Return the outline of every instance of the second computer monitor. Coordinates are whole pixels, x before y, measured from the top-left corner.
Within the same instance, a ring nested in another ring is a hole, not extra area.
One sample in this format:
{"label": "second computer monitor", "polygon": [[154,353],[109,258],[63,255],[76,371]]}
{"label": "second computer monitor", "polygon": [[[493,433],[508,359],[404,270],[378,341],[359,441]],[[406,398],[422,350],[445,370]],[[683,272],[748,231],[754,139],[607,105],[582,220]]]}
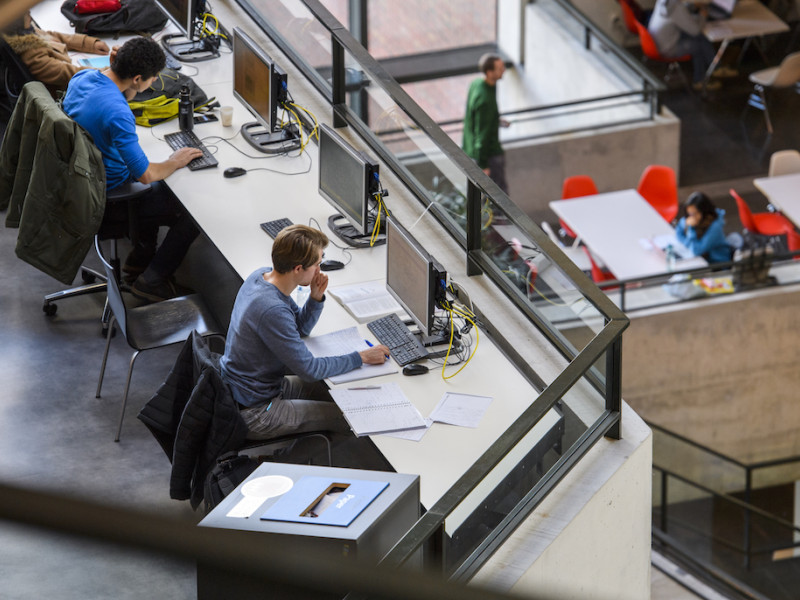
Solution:
{"label": "second computer monitor", "polygon": [[414,320],[425,335],[431,336],[434,326],[434,314],[437,304],[437,300],[444,291],[446,274],[443,269],[406,230],[395,221],[390,219],[387,225],[387,260],[386,285],[389,292]]}
{"label": "second computer monitor", "polygon": [[281,97],[280,88],[285,81],[285,74],[278,72],[272,60],[252,39],[239,28],[234,28],[233,53],[233,92],[235,97],[242,102],[268,133],[274,132],[277,128],[277,112]]}
{"label": "second computer monitor", "polygon": [[192,39],[194,26],[194,21],[197,15],[197,0],[154,0],[156,4],[169,19],[180,29],[182,34],[188,39]]}

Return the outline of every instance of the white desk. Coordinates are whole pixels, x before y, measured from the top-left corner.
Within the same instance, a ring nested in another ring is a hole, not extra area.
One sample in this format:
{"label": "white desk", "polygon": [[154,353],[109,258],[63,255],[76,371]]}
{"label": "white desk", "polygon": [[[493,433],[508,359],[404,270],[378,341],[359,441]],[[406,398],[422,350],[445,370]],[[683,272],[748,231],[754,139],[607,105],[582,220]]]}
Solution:
{"label": "white desk", "polygon": [[703,29],[704,36],[713,43],[719,42],[720,46],[706,74],[707,80],[716,68],[731,41],[739,39],[747,39],[785,32],[790,27],[758,0],[741,0],[737,4],[730,19],[712,21],[708,21]]}
{"label": "white desk", "polygon": [[[674,230],[646,200],[635,190],[631,189],[566,200],[552,201],[550,206],[604,263],[618,279],[632,279],[664,273],[668,270],[664,253],[654,249],[648,250],[642,246],[641,240],[666,235],[674,235]],[[677,261],[679,269],[704,266],[708,263],[701,257]]]}
{"label": "white desk", "polygon": [[[167,182],[201,228],[243,279],[258,267],[269,265],[272,240],[258,227],[261,222],[286,216],[296,223],[308,223],[313,216],[333,241],[339,242],[327,228],[327,217],[335,211],[318,193],[317,145],[309,145],[307,151],[312,161],[310,173],[292,177],[264,171],[254,171],[237,178],[225,179],[222,174],[226,167],[267,168],[286,171],[305,170],[309,158],[246,158],[224,143],[219,143],[216,155],[220,167],[195,171],[181,169],[168,178]],[[435,424],[420,443],[383,436],[373,436],[374,443],[398,472],[415,473],[421,475],[421,500],[426,507],[431,507],[537,397],[538,393],[485,335],[481,335],[478,351],[472,362],[454,379],[444,382],[434,364],[430,373],[419,377],[404,377],[399,373],[370,380],[370,384],[396,381],[424,416],[428,415],[446,391],[459,391],[494,397],[479,429],[472,429]],[[208,136],[222,135],[250,156],[258,154],[238,135],[240,124],[252,119],[242,105],[233,98],[230,82],[204,84],[205,63],[200,63],[201,75],[195,78],[208,95],[234,106],[233,127],[224,128],[219,122],[197,125],[194,132],[210,146],[216,145]],[[385,276],[385,246],[372,249],[352,251],[353,261],[342,270],[329,272],[330,286],[380,279]],[[177,120],[152,129],[138,128],[141,145],[152,161],[164,160],[170,153],[168,145],[156,137],[177,129]],[[330,298],[314,333],[321,334],[357,324],[349,314]],[[209,66],[214,69],[211,78],[224,71],[231,55],[225,55]],[[557,415],[552,411],[537,428],[543,436],[557,420]],[[339,250],[329,245],[325,257],[347,261]],[[375,339],[364,324],[359,329],[366,339]],[[448,518],[448,528],[459,525],[459,516]],[[473,507],[466,501],[460,511],[465,517]],[[396,206],[401,194],[393,192],[390,200]],[[296,91],[291,89],[298,103],[303,104]]]}
{"label": "white desk", "polygon": [[796,225],[800,224],[800,173],[770,177],[766,177],[754,179],[754,185],[758,189],[768,198],[769,202],[775,206]]}

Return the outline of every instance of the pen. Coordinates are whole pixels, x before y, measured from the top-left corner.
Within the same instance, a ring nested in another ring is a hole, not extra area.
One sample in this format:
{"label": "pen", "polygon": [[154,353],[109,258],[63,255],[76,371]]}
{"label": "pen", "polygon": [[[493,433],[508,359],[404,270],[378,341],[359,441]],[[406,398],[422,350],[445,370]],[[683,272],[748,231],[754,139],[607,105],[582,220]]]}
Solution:
{"label": "pen", "polygon": [[[365,343],[370,347],[374,347],[372,343],[369,340],[365,339],[364,338]],[[391,356],[389,355],[385,355],[387,359]]]}
{"label": "pen", "polygon": [[364,390],[375,390],[380,389],[380,386],[367,386],[363,387],[359,387],[347,388],[349,390],[359,390],[357,391]]}

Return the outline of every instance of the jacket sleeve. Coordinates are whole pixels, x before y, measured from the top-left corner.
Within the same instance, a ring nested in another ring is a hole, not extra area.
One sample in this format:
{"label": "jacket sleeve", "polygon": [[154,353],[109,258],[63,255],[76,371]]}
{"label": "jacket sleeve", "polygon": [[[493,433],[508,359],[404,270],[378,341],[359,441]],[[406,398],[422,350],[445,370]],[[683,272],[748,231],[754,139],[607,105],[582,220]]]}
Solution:
{"label": "jacket sleeve", "polygon": [[72,76],[79,71],[86,68],[75,65],[70,62],[66,62],[48,49],[44,48],[37,48],[27,52],[23,55],[23,59],[31,73],[37,80],[42,82],[46,85],[62,89],[65,89]]}
{"label": "jacket sleeve", "polygon": [[68,34],[52,31],[48,31],[47,34],[66,45],[68,50],[80,52],[97,53],[95,49],[95,43],[100,39],[95,37],[82,34]]}

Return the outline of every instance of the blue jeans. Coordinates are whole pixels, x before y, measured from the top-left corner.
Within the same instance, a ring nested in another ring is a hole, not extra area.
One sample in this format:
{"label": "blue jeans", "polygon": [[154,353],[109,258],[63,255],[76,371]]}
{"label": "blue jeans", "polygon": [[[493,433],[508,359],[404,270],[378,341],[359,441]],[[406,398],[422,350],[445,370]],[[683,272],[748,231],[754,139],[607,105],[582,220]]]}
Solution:
{"label": "blue jeans", "polygon": [[711,42],[701,34],[696,36],[692,36],[682,33],[678,42],[666,57],[678,57],[686,54],[690,54],[692,58],[693,76],[693,82],[700,82],[705,78],[705,74],[714,59],[715,53],[714,48]]}

